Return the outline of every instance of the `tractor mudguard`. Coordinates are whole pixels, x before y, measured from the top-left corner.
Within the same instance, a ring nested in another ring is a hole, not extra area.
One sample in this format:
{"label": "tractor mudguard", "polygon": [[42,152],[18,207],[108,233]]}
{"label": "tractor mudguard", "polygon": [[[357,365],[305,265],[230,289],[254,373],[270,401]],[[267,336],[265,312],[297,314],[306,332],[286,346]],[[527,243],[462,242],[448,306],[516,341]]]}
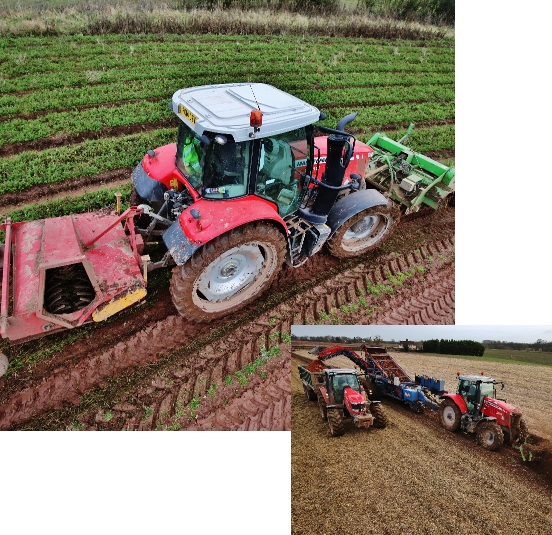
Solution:
{"label": "tractor mudguard", "polygon": [[387,206],[388,200],[380,192],[374,189],[367,189],[354,192],[345,196],[335,203],[330,212],[326,223],[331,229],[333,235],[344,222],[365,209],[375,206]]}
{"label": "tractor mudguard", "polygon": [[177,265],[182,265],[189,260],[194,253],[201,246],[197,245],[193,245],[183,232],[178,221],[175,221],[165,232],[162,237],[167,248]]}
{"label": "tractor mudguard", "polygon": [[259,221],[273,221],[287,237],[287,228],[285,223],[279,215],[275,206],[272,202],[256,196],[248,196],[229,200],[221,199],[212,200],[206,199],[200,199],[182,211],[178,221],[183,232],[191,244],[198,246],[202,245],[223,234],[246,224]]}
{"label": "tractor mudguard", "polygon": [[150,177],[144,169],[142,163],[141,163],[136,166],[131,175],[132,182],[138,195],[143,199],[149,202],[164,202],[164,194],[168,188],[162,183]]}
{"label": "tractor mudguard", "polygon": [[441,396],[442,399],[448,398],[455,402],[462,414],[468,413],[468,409],[466,403],[464,399],[460,394],[456,394],[446,393]]}

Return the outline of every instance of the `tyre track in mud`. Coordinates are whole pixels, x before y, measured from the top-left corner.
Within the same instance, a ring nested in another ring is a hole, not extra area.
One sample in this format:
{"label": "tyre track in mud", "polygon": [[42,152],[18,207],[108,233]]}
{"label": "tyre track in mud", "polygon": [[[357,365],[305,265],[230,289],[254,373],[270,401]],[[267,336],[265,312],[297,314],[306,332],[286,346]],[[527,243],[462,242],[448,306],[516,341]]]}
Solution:
{"label": "tyre track in mud", "polygon": [[[226,377],[237,372],[258,358],[262,347],[269,347],[276,333],[289,333],[291,324],[304,322],[308,317],[321,323],[334,310],[329,323],[374,323],[374,319],[396,321],[391,315],[399,302],[408,312],[401,312],[402,322],[422,322],[433,317],[419,312],[421,306],[438,310],[443,300],[449,304],[446,314],[437,317],[443,323],[453,318],[453,261],[447,257],[453,249],[454,211],[449,208],[439,222],[435,222],[435,215],[408,222],[391,239],[388,247],[397,249],[395,241],[403,242],[404,254],[379,252],[368,255],[363,261],[345,262],[324,255],[314,258],[298,270],[284,270],[267,295],[239,313],[239,317],[219,322],[216,329],[192,323],[175,314],[171,305],[157,313],[156,321],[126,337],[123,325],[99,329],[103,344],[95,350],[81,351],[75,359],[71,344],[38,374],[5,396],[0,407],[0,428],[65,429],[71,421],[79,421],[88,429],[120,428],[143,429],[184,428],[187,424],[181,412],[197,397],[209,402],[208,390],[221,388]],[[367,289],[426,261],[427,267],[423,279],[399,288],[392,294],[366,295]],[[363,290],[368,307],[360,307],[355,314],[346,314],[340,309],[358,295]],[[122,412],[115,408],[122,402],[136,408],[123,418],[106,418],[99,413],[105,409],[112,415]],[[421,239],[423,229],[427,230],[426,243],[413,251],[411,241]],[[280,381],[269,369],[263,372],[271,385]],[[213,417],[203,415],[206,425],[222,425]],[[139,411],[153,412],[143,421],[137,415]],[[428,258],[441,254],[444,260],[428,263]],[[237,403],[233,394],[226,403]],[[280,398],[278,412],[286,404]],[[164,422],[178,415],[177,421]],[[175,373],[171,366],[181,366]]]}

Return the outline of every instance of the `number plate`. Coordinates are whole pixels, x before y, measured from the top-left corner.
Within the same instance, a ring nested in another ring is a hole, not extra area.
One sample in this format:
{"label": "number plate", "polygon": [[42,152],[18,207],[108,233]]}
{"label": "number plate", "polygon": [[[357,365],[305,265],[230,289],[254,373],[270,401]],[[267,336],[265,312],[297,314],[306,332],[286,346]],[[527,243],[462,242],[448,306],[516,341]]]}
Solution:
{"label": "number plate", "polygon": [[179,113],[185,117],[187,119],[193,124],[197,123],[198,118],[194,114],[181,104],[179,106]]}

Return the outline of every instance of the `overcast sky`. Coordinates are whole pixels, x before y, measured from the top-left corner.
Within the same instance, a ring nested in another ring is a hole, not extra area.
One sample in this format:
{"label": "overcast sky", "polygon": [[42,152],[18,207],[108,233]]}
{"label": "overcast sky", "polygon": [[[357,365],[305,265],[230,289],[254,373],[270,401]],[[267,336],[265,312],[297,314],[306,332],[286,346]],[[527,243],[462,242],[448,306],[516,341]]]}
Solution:
{"label": "overcast sky", "polygon": [[389,341],[393,339],[397,341],[408,339],[414,341],[433,339],[463,339],[479,341],[488,340],[496,340],[512,342],[520,342],[535,343],[537,339],[552,340],[552,326],[426,326],[380,326],[322,325],[292,325],[292,334],[299,336],[324,336],[373,337],[378,335],[384,340]]}

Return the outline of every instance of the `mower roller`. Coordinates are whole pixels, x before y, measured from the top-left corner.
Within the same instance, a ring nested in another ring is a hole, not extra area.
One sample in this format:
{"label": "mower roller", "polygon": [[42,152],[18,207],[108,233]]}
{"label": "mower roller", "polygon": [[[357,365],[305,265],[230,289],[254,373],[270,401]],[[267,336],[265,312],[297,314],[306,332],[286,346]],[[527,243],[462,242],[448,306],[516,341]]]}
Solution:
{"label": "mower roller", "polygon": [[[324,246],[339,259],[361,255],[380,245],[391,233],[402,211],[415,210],[422,202],[436,209],[440,199],[452,192],[454,171],[380,135],[372,147],[357,140],[346,128],[357,114],[353,113],[342,118],[334,129],[314,124],[327,117],[315,107],[272,86],[253,82],[193,87],[176,91],[168,105],[179,119],[177,142],[148,151],[132,174],[131,210],[120,216],[94,213],[22,223],[5,222],[6,242],[3,265],[1,336],[19,341],[106,318],[145,297],[147,271],[173,266],[170,290],[177,311],[190,320],[207,323],[236,312],[269,288],[285,261],[292,267],[300,266]],[[167,247],[156,261],[144,262],[140,256],[143,247],[152,241]],[[370,157],[376,153],[376,164],[387,162],[372,171]],[[389,176],[381,171],[387,165]]]}

